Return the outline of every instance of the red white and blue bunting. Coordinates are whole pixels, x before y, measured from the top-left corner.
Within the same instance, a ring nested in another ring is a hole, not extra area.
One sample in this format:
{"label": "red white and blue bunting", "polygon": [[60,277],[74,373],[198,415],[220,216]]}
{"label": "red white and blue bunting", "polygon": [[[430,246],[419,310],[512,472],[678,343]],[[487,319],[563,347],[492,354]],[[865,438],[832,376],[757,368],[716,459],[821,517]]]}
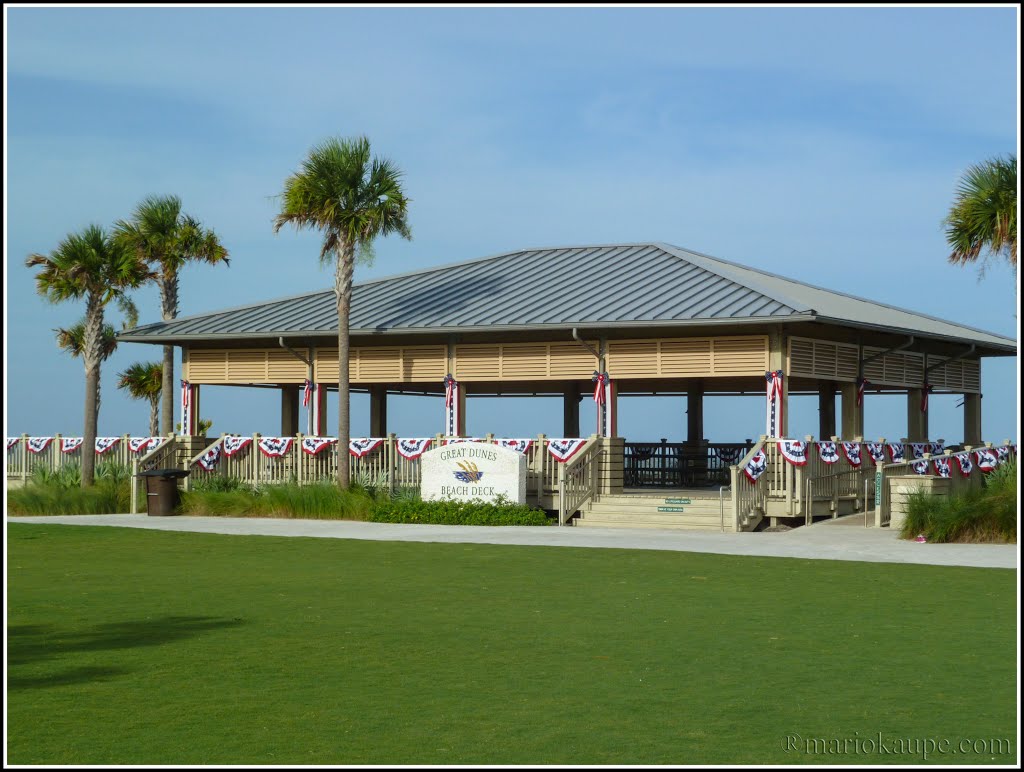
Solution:
{"label": "red white and blue bunting", "polygon": [[95,441],[95,452],[101,455],[106,453],[120,442],[120,437],[97,437]]}
{"label": "red white and blue bunting", "polygon": [[152,438],[148,437],[129,437],[128,442],[128,446],[130,451],[137,454],[148,448]]}
{"label": "red white and blue bunting", "polygon": [[762,448],[755,453],[743,468],[743,473],[751,483],[756,483],[759,477],[765,472],[767,464],[767,456]]}
{"label": "red white and blue bunting", "polygon": [[292,445],[295,439],[288,437],[261,437],[258,442],[258,446],[261,453],[265,456],[272,458],[286,456]]}
{"label": "red white and blue bunting", "polygon": [[1012,454],[1014,453],[1014,448],[1011,446],[1002,446],[995,448],[997,454],[998,462],[1001,464],[1007,462]]}
{"label": "red white and blue bunting", "polygon": [[[308,455],[317,455],[332,445],[337,443],[336,437],[316,436],[307,436],[302,439],[301,446],[302,451]],[[351,450],[351,442],[350,444],[350,452]]]}
{"label": "red white and blue bunting", "polygon": [[926,383],[923,388],[922,391],[921,407],[920,408],[921,412],[927,412],[928,408],[929,396],[933,390],[933,386]]}
{"label": "red white and blue bunting", "polygon": [[954,455],[953,457],[957,462],[962,476],[967,477],[971,474],[974,466],[970,452],[964,452]]}
{"label": "red white and blue bunting", "polygon": [[418,458],[425,452],[432,442],[431,438],[406,438],[397,440],[397,452],[404,458],[410,460],[414,460]]}
{"label": "red white and blue bunting", "polygon": [[839,453],[835,442],[831,441],[821,441],[817,443],[819,455],[821,459],[825,464],[830,465],[837,463],[840,459]]}
{"label": "red white and blue bunting", "polygon": [[553,439],[549,439],[548,448],[549,452],[559,463],[563,463],[567,461],[583,448],[587,441],[586,439],[566,438]]}
{"label": "red white and blue bunting", "polygon": [[442,445],[470,442],[483,442],[483,438],[475,437],[449,437],[442,440]]}
{"label": "red white and blue bunting", "polygon": [[191,387],[188,381],[182,379],[180,382],[181,390],[180,400],[181,402],[181,433],[187,436],[193,434],[192,417],[192,410]]}
{"label": "red white and blue bunting", "polygon": [[253,437],[231,436],[226,436],[223,440],[224,455],[230,457],[240,453],[252,443]]}
{"label": "red white and blue bunting", "polygon": [[862,463],[861,448],[860,443],[854,442],[842,442],[843,454],[850,465],[854,467],[860,467]]}
{"label": "red white and blue bunting", "polygon": [[460,404],[459,393],[460,385],[450,373],[445,376],[443,383],[445,388],[445,428],[444,435],[453,437],[457,436],[461,433],[460,418]]}
{"label": "red white and blue bunting", "polygon": [[80,437],[65,437],[61,439],[61,453],[71,453],[77,451],[81,447],[84,442],[84,438]]}
{"label": "red white and blue bunting", "polygon": [[875,442],[866,442],[865,445],[870,456],[876,465],[880,463],[884,462],[885,452],[883,443]]}
{"label": "red white and blue bunting", "polygon": [[312,430],[315,436],[321,435],[326,429],[326,413],[325,394],[324,387],[318,383],[313,386],[312,419]]}
{"label": "red white and blue bunting", "polygon": [[988,448],[982,448],[975,451],[975,456],[977,460],[977,464],[980,470],[985,473],[990,473],[995,469],[999,462],[998,455],[994,449]]}
{"label": "red white and blue bunting", "polygon": [[15,446],[19,444],[21,437],[17,438],[7,438],[7,448],[8,452],[12,450]]}
{"label": "red white and blue bunting", "polygon": [[220,460],[222,452],[222,447],[221,443],[217,443],[196,460],[196,464],[208,471],[212,471],[218,464]]}
{"label": "red white and blue bunting", "polygon": [[742,446],[711,448],[712,455],[724,465],[729,466],[736,464],[745,453],[746,449]]}
{"label": "red white and blue bunting", "polygon": [[611,399],[611,380],[608,372],[601,372],[594,370],[592,377],[594,388],[593,397],[597,412],[596,425],[598,434],[602,436],[612,436],[612,417],[613,403]]}
{"label": "red white and blue bunting", "polygon": [[940,477],[947,478],[951,477],[951,465],[950,458],[945,456],[941,456],[933,458],[933,463],[935,471]]}
{"label": "red white and blue bunting", "polygon": [[29,437],[27,441],[27,449],[34,454],[39,454],[46,450],[54,438],[52,437]]}
{"label": "red white and blue bunting", "polygon": [[350,455],[359,458],[367,455],[372,452],[378,447],[384,443],[384,438],[358,438],[350,440],[349,451]]}
{"label": "red white and blue bunting", "polygon": [[151,451],[156,449],[160,447],[166,440],[166,438],[159,436],[149,438],[148,450]]}
{"label": "red white and blue bunting", "polygon": [[871,383],[865,378],[860,375],[857,379],[856,406],[860,407],[863,405],[865,389]]}
{"label": "red white and blue bunting", "polygon": [[939,455],[944,453],[945,447],[944,442],[940,440],[941,441],[936,441],[931,444],[931,453],[934,455]]}
{"label": "red white and blue bunting", "polygon": [[783,370],[766,371],[766,432],[769,437],[777,437],[782,433],[783,413],[782,399],[783,389]]}
{"label": "red white and blue bunting", "polygon": [[795,466],[803,466],[807,463],[806,444],[804,441],[787,440],[781,440],[777,443],[780,454],[791,464]]}
{"label": "red white and blue bunting", "polygon": [[517,451],[521,454],[527,453],[532,445],[533,439],[512,439],[500,438],[495,440],[495,443],[505,448]]}
{"label": "red white and blue bunting", "polygon": [[930,466],[928,460],[922,459],[911,463],[911,466],[914,472],[919,475],[923,475],[928,474]]}
{"label": "red white and blue bunting", "polygon": [[890,443],[888,446],[891,461],[894,463],[901,463],[905,461],[904,448],[903,443]]}
{"label": "red white and blue bunting", "polygon": [[929,443],[910,443],[912,455],[914,459],[921,459],[925,454],[929,452],[930,448]]}

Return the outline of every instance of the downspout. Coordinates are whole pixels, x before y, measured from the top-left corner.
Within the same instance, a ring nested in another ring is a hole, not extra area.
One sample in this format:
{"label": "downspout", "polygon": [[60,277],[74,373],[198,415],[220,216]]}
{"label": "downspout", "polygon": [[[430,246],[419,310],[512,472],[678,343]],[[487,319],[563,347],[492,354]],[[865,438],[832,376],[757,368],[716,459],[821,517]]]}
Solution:
{"label": "downspout", "polygon": [[[314,366],[312,360],[306,358],[286,343],[282,335],[279,339],[279,345],[290,353],[295,357],[307,365],[307,377],[311,384],[314,378]],[[307,410],[307,435],[314,435],[312,421],[313,410]]]}

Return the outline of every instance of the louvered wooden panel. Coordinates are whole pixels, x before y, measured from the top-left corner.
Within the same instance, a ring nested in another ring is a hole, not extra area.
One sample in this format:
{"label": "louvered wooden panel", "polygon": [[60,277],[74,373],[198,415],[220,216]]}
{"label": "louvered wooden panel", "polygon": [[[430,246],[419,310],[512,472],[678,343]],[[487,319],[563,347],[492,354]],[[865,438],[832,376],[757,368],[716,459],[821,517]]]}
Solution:
{"label": "louvered wooden panel", "polygon": [[[864,376],[870,383],[879,385],[886,384],[885,374],[884,369],[883,358],[878,358],[864,364]],[[867,359],[883,351],[883,349],[865,346],[862,352],[863,358]]]}
{"label": "louvered wooden panel", "polygon": [[[553,379],[589,379],[598,365],[597,359],[584,346],[577,342],[570,343],[554,343],[548,344],[548,376]],[[589,341],[594,350],[598,348],[599,341]]]}
{"label": "louvered wooden panel", "polygon": [[[338,379],[338,349],[331,349],[317,348],[316,350],[314,374],[316,382],[321,383],[337,383]],[[356,358],[353,354],[357,352],[353,349],[350,355],[350,372],[351,370],[352,360]]]}
{"label": "louvered wooden panel", "polygon": [[619,379],[633,377],[656,376],[660,374],[659,370],[658,351],[659,345],[657,341],[612,341],[608,343],[607,360],[607,366],[612,378]]}
{"label": "louvered wooden panel", "polygon": [[519,345],[505,345],[501,347],[500,358],[500,378],[504,380],[517,379],[546,378],[548,374],[548,347],[544,344],[521,344]]}
{"label": "louvered wooden panel", "polygon": [[717,337],[711,339],[712,349],[712,363],[711,374],[716,376],[733,375],[763,375],[768,368],[768,336],[744,336],[742,337]]}
{"label": "louvered wooden panel", "polygon": [[907,352],[901,352],[903,357],[905,378],[907,384],[914,385],[919,385],[924,383],[924,355]]}
{"label": "louvered wooden panel", "polygon": [[[865,365],[864,373],[869,382],[879,385],[888,385],[909,388],[921,388],[923,381],[924,368],[923,354],[912,352],[892,352]],[[884,350],[872,347],[864,347],[864,357],[867,358]]]}
{"label": "louvered wooden panel", "polygon": [[402,349],[402,380],[407,382],[414,381],[442,381],[447,373],[447,351],[445,346],[427,346],[423,347],[407,347]]}
{"label": "louvered wooden panel", "polygon": [[660,375],[665,376],[702,376],[711,373],[711,340],[704,339],[663,340],[660,345]]}
{"label": "louvered wooden panel", "polygon": [[963,360],[963,390],[976,393],[981,391],[981,383],[980,360]]}
{"label": "louvered wooden panel", "polygon": [[398,381],[402,379],[402,350],[396,347],[369,348],[359,347],[357,362],[350,362],[350,368],[353,372],[352,380],[358,382]]}
{"label": "louvered wooden panel", "polygon": [[856,381],[859,359],[858,346],[825,340],[801,338],[790,338],[790,374],[794,375],[840,381]]}
{"label": "louvered wooden panel", "polygon": [[837,352],[836,375],[837,380],[856,381],[860,357],[858,347],[853,345],[837,344]]}
{"label": "louvered wooden panel", "polygon": [[190,350],[187,355],[187,360],[183,367],[183,378],[195,384],[208,383],[223,383],[228,380],[226,351],[221,350]]}
{"label": "louvered wooden panel", "polygon": [[837,349],[834,343],[822,341],[814,341],[814,371],[816,375],[823,378],[834,379],[836,375],[837,355]]}
{"label": "louvered wooden panel", "polygon": [[267,369],[267,358],[265,350],[229,350],[227,354],[227,367],[228,379],[233,382],[268,382]]}
{"label": "louvered wooden panel", "polygon": [[814,343],[811,339],[795,338],[790,338],[789,343],[790,350],[789,355],[789,370],[791,376],[799,376],[814,377],[815,373],[814,366]]}
{"label": "louvered wooden panel", "polygon": [[499,360],[500,346],[494,345],[457,345],[455,351],[454,374],[457,380],[496,380],[500,378],[500,365]]}
{"label": "louvered wooden panel", "polygon": [[[267,350],[267,371],[269,381],[277,383],[303,383],[307,376],[307,365],[286,350]],[[295,349],[304,356],[308,356],[308,352],[303,349]]]}

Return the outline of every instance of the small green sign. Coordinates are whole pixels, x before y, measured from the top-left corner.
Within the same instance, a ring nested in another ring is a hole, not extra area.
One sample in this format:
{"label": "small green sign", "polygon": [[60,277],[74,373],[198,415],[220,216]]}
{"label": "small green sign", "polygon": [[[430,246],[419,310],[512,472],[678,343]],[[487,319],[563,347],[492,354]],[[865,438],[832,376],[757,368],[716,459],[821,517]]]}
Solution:
{"label": "small green sign", "polygon": [[685,508],[681,507],[669,507],[659,506],[658,509],[659,512],[683,512]]}
{"label": "small green sign", "polygon": [[676,498],[667,498],[664,500],[666,504],[690,504],[692,500],[688,499]]}

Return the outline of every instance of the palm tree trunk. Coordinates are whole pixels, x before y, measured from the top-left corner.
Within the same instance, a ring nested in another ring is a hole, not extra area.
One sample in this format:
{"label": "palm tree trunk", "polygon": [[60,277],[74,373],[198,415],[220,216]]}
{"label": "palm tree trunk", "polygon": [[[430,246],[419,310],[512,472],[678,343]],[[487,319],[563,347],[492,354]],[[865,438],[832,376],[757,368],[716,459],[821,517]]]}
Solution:
{"label": "palm tree trunk", "polygon": [[[162,375],[162,423],[164,436],[174,431],[174,395],[178,393],[174,386],[174,349],[173,345],[163,346]],[[160,288],[163,321],[169,321],[175,319],[178,311],[178,277],[176,273],[169,273],[165,272],[161,277],[159,284]],[[181,431],[182,435],[188,432],[188,427],[183,426]]]}
{"label": "palm tree trunk", "polygon": [[343,240],[338,249],[335,279],[335,288],[338,318],[338,351],[339,355],[338,408],[338,486],[346,490],[350,484],[348,456],[348,447],[350,440],[349,369],[350,348],[349,343],[349,314],[354,266],[354,245]]}
{"label": "palm tree trunk", "polygon": [[150,400],[150,405],[149,436],[153,437],[159,435],[159,397]]}
{"label": "palm tree trunk", "polygon": [[85,366],[85,408],[83,438],[81,453],[81,483],[83,488],[91,487],[94,483],[95,461],[95,445],[98,421],[98,405],[103,319],[103,307],[100,297],[90,294],[87,301],[84,335],[83,358]]}

